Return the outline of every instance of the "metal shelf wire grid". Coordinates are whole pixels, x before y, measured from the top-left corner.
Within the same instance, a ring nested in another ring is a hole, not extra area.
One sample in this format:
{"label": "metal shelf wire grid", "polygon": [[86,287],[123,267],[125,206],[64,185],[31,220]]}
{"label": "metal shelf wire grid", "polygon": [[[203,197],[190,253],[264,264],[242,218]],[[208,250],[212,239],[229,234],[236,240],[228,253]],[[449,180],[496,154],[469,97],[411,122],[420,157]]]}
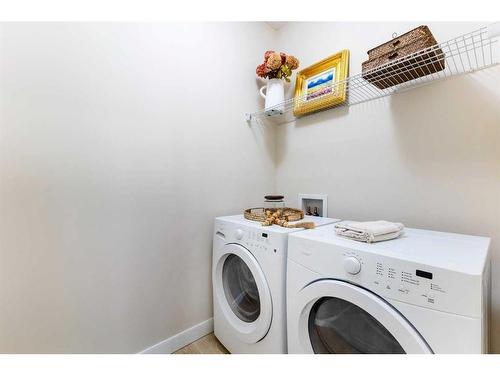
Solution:
{"label": "metal shelf wire grid", "polygon": [[[341,106],[350,106],[390,95],[451,77],[483,69],[498,64],[498,54],[494,47],[498,40],[488,36],[487,27],[460,36],[396,60],[372,70],[360,73],[331,85],[332,95],[341,91],[338,90],[347,90],[347,98],[345,102],[321,109],[329,109]],[[293,114],[293,109],[297,101],[307,102],[306,96],[291,98],[273,107],[258,111],[247,115],[247,121],[262,120],[273,123],[285,123],[297,119]],[[386,88],[377,88],[375,84],[382,86],[389,81],[397,84]],[[435,72],[428,75],[420,76],[415,72],[420,71]],[[444,69],[436,72],[435,65],[444,63]],[[373,76],[369,81],[362,76]],[[322,96],[311,100],[322,101]],[[407,82],[398,83],[404,80]]]}

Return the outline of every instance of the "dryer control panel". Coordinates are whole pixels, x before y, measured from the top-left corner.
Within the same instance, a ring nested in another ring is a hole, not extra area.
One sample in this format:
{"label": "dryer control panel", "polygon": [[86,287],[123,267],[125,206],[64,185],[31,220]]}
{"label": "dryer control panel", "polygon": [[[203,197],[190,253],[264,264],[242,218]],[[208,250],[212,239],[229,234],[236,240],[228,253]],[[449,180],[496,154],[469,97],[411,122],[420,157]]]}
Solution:
{"label": "dryer control panel", "polygon": [[[406,295],[411,293],[419,292],[423,302],[435,305],[437,293],[446,293],[446,287],[438,285],[433,272],[425,271],[421,269],[399,268],[386,261],[376,261],[374,269],[375,273],[375,277],[373,281],[375,285],[383,287],[387,290],[395,289],[399,293]],[[439,270],[436,275],[439,280]]]}
{"label": "dryer control panel", "polygon": [[[395,258],[352,250],[342,249],[341,254],[344,262],[353,258],[359,261],[361,269],[359,273],[355,274],[344,272],[345,279],[354,283],[359,284],[379,295],[401,301],[434,309],[478,317],[480,316],[480,307],[479,294],[475,292],[480,288],[481,279],[474,276],[436,268]],[[464,299],[470,301],[464,304]]]}
{"label": "dryer control panel", "polygon": [[419,306],[472,317],[481,317],[481,287],[482,279],[481,275],[475,275],[439,268],[408,260],[403,260],[396,254],[382,254],[383,251],[375,251],[375,247],[370,247],[374,251],[363,251],[306,239],[299,236],[291,236],[289,240],[289,258],[295,262],[311,270],[320,274],[322,278],[329,278],[347,281],[365,288],[380,296]]}

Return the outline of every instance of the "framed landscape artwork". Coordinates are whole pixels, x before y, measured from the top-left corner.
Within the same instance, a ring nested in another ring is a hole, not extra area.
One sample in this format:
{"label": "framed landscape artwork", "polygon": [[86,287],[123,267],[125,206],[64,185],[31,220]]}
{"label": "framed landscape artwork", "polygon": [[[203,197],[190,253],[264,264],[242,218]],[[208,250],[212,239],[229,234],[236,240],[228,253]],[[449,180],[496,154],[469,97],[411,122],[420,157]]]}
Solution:
{"label": "framed landscape artwork", "polygon": [[346,49],[336,54],[324,59],[313,65],[297,73],[294,104],[294,115],[299,116],[344,103],[346,101],[347,93],[345,81],[348,75],[348,69],[349,51]]}

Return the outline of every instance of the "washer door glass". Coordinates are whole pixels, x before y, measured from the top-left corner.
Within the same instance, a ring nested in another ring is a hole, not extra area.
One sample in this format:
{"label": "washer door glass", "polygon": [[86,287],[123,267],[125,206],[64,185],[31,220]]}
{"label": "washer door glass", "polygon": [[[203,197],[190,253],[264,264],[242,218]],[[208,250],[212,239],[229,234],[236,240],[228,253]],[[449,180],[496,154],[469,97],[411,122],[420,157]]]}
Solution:
{"label": "washer door glass", "polygon": [[248,323],[253,322],[259,317],[261,308],[259,294],[255,279],[250,270],[243,260],[236,255],[232,254],[225,259],[222,271],[222,277],[224,293],[231,309],[236,316],[243,321]]}
{"label": "washer door glass", "polygon": [[360,353],[375,354],[405,354],[404,350],[391,333],[371,315],[364,310],[352,303],[336,297],[324,297],[315,302],[310,312],[308,324],[309,335],[314,352],[319,353],[356,354]]}

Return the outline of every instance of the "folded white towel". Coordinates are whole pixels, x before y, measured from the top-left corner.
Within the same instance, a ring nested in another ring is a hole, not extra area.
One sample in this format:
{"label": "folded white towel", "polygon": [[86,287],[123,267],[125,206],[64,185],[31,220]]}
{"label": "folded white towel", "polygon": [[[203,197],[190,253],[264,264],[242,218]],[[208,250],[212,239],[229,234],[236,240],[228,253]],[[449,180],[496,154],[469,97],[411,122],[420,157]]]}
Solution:
{"label": "folded white towel", "polygon": [[339,235],[355,240],[369,243],[393,239],[399,237],[404,228],[404,225],[400,223],[395,223],[384,221],[358,222],[351,221],[344,221],[335,224],[336,232]]}

